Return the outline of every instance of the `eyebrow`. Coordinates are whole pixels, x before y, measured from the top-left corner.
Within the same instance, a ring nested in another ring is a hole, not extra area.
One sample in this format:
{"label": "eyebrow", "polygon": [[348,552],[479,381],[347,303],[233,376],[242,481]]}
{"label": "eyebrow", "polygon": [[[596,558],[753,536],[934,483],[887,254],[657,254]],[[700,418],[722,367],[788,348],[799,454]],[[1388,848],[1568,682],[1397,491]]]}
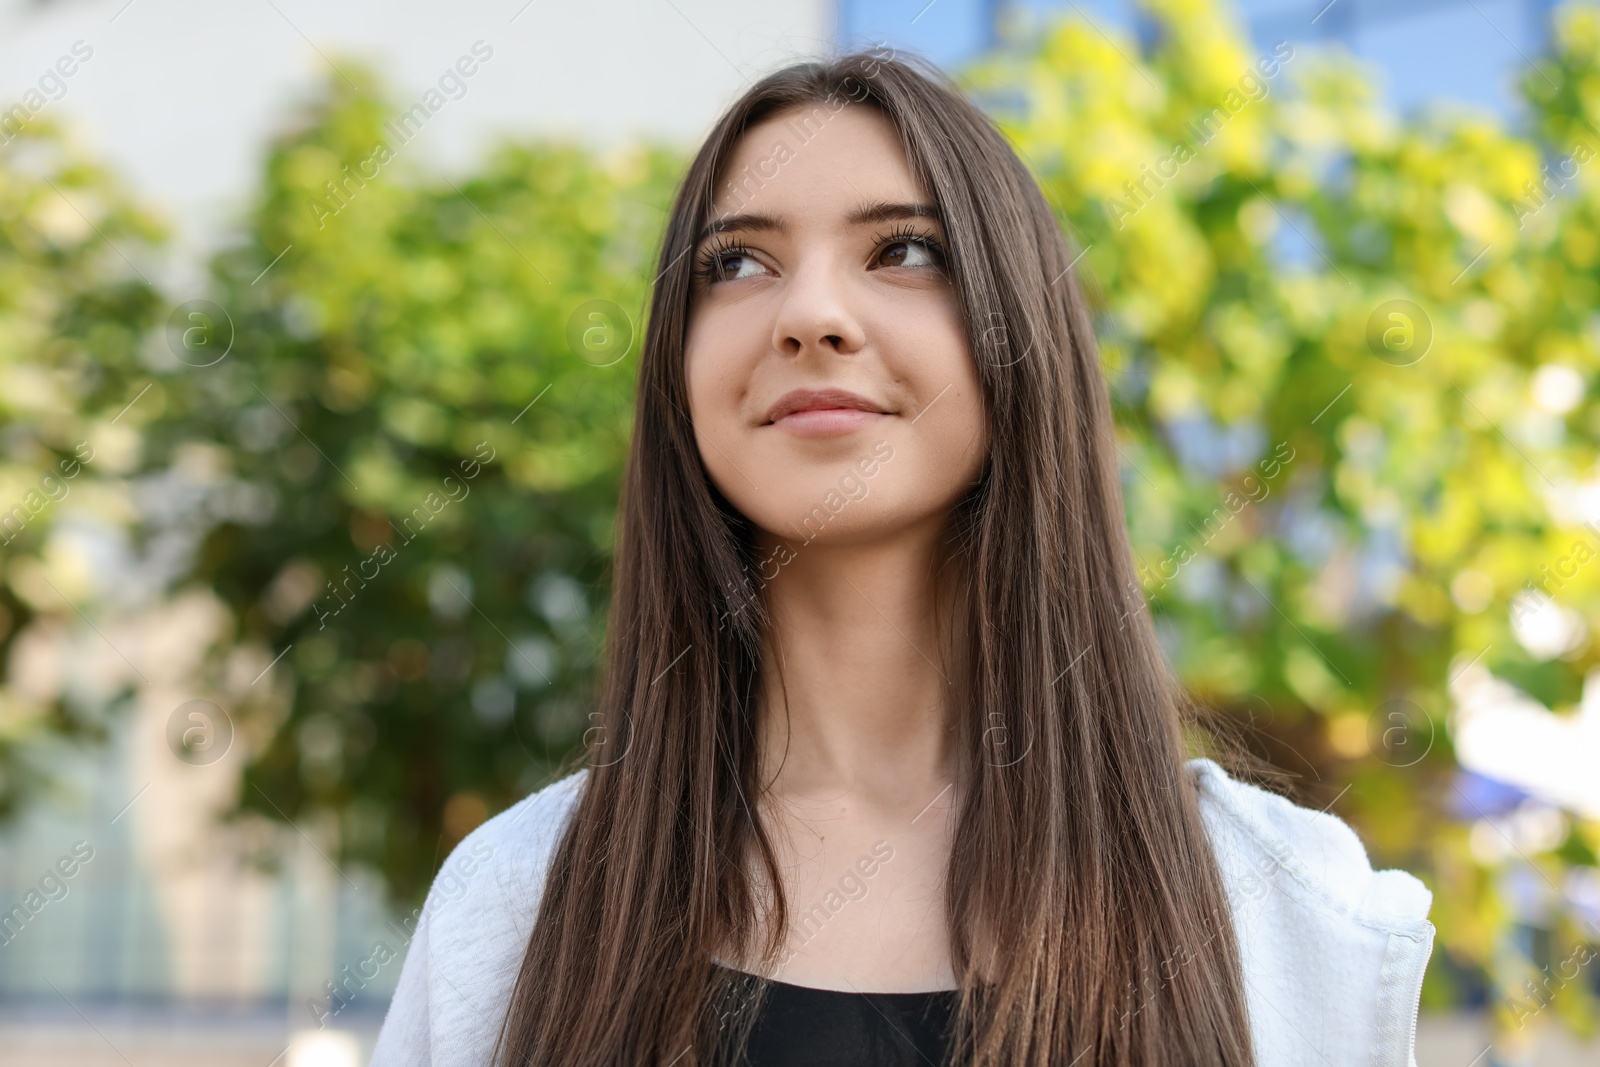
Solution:
{"label": "eyebrow", "polygon": [[[923,203],[900,203],[877,201],[852,209],[845,217],[846,224],[852,226],[917,218],[927,219],[943,225],[943,216],[937,206]],[[781,216],[763,212],[746,212],[711,220],[696,239],[696,244],[717,233],[733,230],[753,232],[786,232],[787,221]]]}

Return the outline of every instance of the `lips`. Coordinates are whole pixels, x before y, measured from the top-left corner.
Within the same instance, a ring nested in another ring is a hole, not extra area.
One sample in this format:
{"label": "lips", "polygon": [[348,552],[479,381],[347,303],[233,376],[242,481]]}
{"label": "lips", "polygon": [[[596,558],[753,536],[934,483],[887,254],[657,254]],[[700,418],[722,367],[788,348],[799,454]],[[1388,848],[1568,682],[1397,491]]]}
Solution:
{"label": "lips", "polygon": [[889,413],[884,406],[859,395],[844,390],[827,389],[823,390],[794,390],[781,397],[768,413],[768,423],[775,423],[789,416],[804,412],[846,409],[881,414]]}

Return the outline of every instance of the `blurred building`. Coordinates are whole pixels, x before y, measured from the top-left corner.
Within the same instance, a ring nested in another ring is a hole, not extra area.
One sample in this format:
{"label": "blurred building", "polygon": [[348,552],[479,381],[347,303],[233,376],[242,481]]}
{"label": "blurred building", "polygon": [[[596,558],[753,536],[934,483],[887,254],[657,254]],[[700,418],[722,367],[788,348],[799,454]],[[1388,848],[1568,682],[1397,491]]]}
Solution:
{"label": "blurred building", "polygon": [[[1376,70],[1392,104],[1403,112],[1440,103],[1481,107],[1507,114],[1514,109],[1516,79],[1525,75],[1546,39],[1553,0],[1233,0],[1252,36],[1262,46],[1284,39],[1293,44],[1337,42]],[[868,44],[883,40],[896,47],[913,48],[944,65],[955,65],[1004,40],[1028,37],[1026,27],[1066,13],[1090,20],[1094,25],[1148,41],[1151,30],[1133,0],[888,0],[838,0],[839,37],[848,44]]]}
{"label": "blurred building", "polygon": [[702,135],[731,94],[750,80],[798,55],[826,51],[834,39],[835,11],[822,0],[593,0],[580,4],[538,0],[463,0],[457,3],[276,0],[218,4],[195,0],[0,0],[0,111],[10,107],[78,41],[92,53],[45,106],[51,115],[69,118],[87,146],[132,179],[139,191],[165,211],[182,238],[172,270],[185,281],[195,276],[194,253],[212,246],[247,203],[269,136],[287,120],[290,105],[310,88],[361,59],[380,71],[394,100],[415,100],[476,43],[492,54],[447,111],[418,135],[421,154],[446,173],[470,170],[484,148],[505,135],[563,136],[603,143],[641,137],[683,143]]}

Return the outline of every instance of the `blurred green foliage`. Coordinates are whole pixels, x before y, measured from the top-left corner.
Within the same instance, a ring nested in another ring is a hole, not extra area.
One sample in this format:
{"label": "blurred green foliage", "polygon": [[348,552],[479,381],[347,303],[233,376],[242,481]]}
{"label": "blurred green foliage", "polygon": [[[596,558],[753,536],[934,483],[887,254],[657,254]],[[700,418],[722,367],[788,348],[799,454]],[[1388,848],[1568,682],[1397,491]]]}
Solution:
{"label": "blurred green foliage", "polygon": [[77,676],[46,654],[42,668],[20,677],[13,666],[28,646],[41,651],[77,624],[76,608],[100,592],[73,541],[89,527],[126,535],[135,509],[129,480],[141,464],[139,425],[160,413],[160,396],[141,395],[147,378],[138,353],[165,306],[148,276],[153,253],[164,239],[162,224],[48,118],[40,117],[14,133],[0,150],[0,495],[0,661],[7,665],[0,691],[0,815],[10,815],[50,782],[49,742],[104,737],[107,706],[129,690],[122,680]]}
{"label": "blurred green foliage", "polygon": [[[1150,48],[1070,18],[968,70],[964,83],[997,116],[1085,251],[1117,410],[1130,524],[1162,636],[1184,679],[1203,700],[1258,728],[1263,755],[1302,779],[1301,798],[1355,822],[1379,864],[1415,870],[1434,890],[1441,949],[1425,990],[1430,1004],[1460,999],[1473,972],[1502,980],[1509,912],[1495,871],[1469,848],[1469,824],[1453,816],[1447,678],[1473,657],[1567,715],[1600,651],[1591,636],[1559,655],[1530,653],[1511,630],[1511,602],[1581,535],[1574,503],[1594,476],[1600,411],[1595,402],[1600,203],[1592,167],[1555,186],[1540,168],[1600,140],[1600,19],[1587,7],[1561,10],[1555,48],[1524,79],[1532,124],[1522,133],[1489,116],[1434,114],[1403,121],[1382,109],[1363,70],[1331,53],[1254,47],[1212,0],[1154,0]],[[105,520],[139,535],[127,479],[181,473],[197,551],[180,585],[216,596],[229,619],[205,663],[205,682],[234,719],[250,755],[240,809],[336,826],[337,859],[379,869],[398,899],[417,898],[454,840],[538,784],[586,728],[643,305],[681,153],[638,147],[605,154],[562,143],[505,146],[470,176],[440,177],[386,125],[390,104],[335,77],[273,146],[243,240],[215,258],[212,289],[161,302],[112,249],[160,235],[97,171],[63,164],[50,180],[104,205],[95,230],[73,224],[42,175],[0,170],[1,481],[17,500],[81,438],[105,443],[83,487],[103,485]],[[75,609],[44,594],[79,570],[46,515],[1,551],[7,660],[23,634],[70,623]],[[9,667],[0,712],[1,803],[14,804],[26,771],[22,738],[77,730],[73,699],[50,701]],[[1595,862],[1600,826],[1575,818],[1565,841],[1530,859],[1552,881]],[[1600,566],[1565,582],[1555,599],[1588,620],[1600,619]],[[171,327],[167,311],[192,299],[215,303]],[[109,420],[145,383],[152,387],[114,428]]]}
{"label": "blurred green foliage", "polygon": [[[1511,913],[1459,820],[1446,718],[1449,679],[1474,659],[1568,715],[1600,657],[1591,631],[1563,653],[1526,649],[1512,629],[1512,603],[1577,541],[1596,543],[1578,524],[1580,498],[1595,481],[1600,408],[1595,402],[1600,188],[1580,161],[1598,152],[1600,23],[1591,7],[1558,11],[1554,50],[1523,78],[1534,129],[1520,135],[1492,116],[1438,113],[1402,120],[1380,106],[1369,75],[1346,57],[1279,44],[1257,48],[1211,0],[1152,0],[1156,44],[1144,56],[1078,20],[1066,20],[1024,51],[995,57],[970,74],[1085,250],[1084,261],[1100,288],[1104,358],[1114,381],[1129,519],[1160,629],[1184,679],[1206,702],[1266,729],[1262,753],[1301,778],[1300,799],[1355,822],[1378,864],[1415,870],[1434,890],[1441,951],[1428,975],[1427,1003],[1463,997],[1462,970],[1494,969]],[[1574,857],[1592,865],[1600,826],[1577,819],[1561,849],[1529,858],[1555,886]],[[1600,567],[1582,568],[1554,596],[1586,620],[1600,620]],[[1553,184],[1542,166],[1575,155]],[[1552,960],[1578,931],[1563,924]],[[1500,975],[1515,990],[1523,974],[1514,968]]]}
{"label": "blurred green foliage", "polygon": [[259,723],[245,732],[267,738],[248,769],[240,805],[273,816],[337,812],[341,857],[381,869],[400,898],[419,896],[445,852],[481,819],[529,792],[579,738],[604,608],[611,528],[632,408],[631,384],[648,266],[678,160],[637,148],[600,159],[572,145],[505,147],[470,177],[423,176],[390,124],[387,104],[336,79],[271,151],[247,242],[215,260],[216,296],[235,334],[231,357],[185,378],[184,415],[163,427],[169,442],[205,441],[223,448],[231,475],[267,490],[272,504],[257,518],[219,523],[205,540],[193,577],[221,595],[239,621],[236,642],[258,647],[261,667],[285,654],[234,715]]}

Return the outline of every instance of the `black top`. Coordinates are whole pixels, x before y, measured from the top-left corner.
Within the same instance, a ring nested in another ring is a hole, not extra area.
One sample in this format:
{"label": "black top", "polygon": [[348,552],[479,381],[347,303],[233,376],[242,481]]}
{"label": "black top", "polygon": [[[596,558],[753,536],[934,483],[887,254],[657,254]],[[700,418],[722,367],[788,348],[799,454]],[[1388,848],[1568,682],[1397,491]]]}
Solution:
{"label": "black top", "polygon": [[948,1028],[959,998],[956,990],[904,993],[852,992],[812,988],[749,975],[749,979],[766,990],[743,1056],[735,1062],[743,1067],[939,1067],[946,1051]]}

